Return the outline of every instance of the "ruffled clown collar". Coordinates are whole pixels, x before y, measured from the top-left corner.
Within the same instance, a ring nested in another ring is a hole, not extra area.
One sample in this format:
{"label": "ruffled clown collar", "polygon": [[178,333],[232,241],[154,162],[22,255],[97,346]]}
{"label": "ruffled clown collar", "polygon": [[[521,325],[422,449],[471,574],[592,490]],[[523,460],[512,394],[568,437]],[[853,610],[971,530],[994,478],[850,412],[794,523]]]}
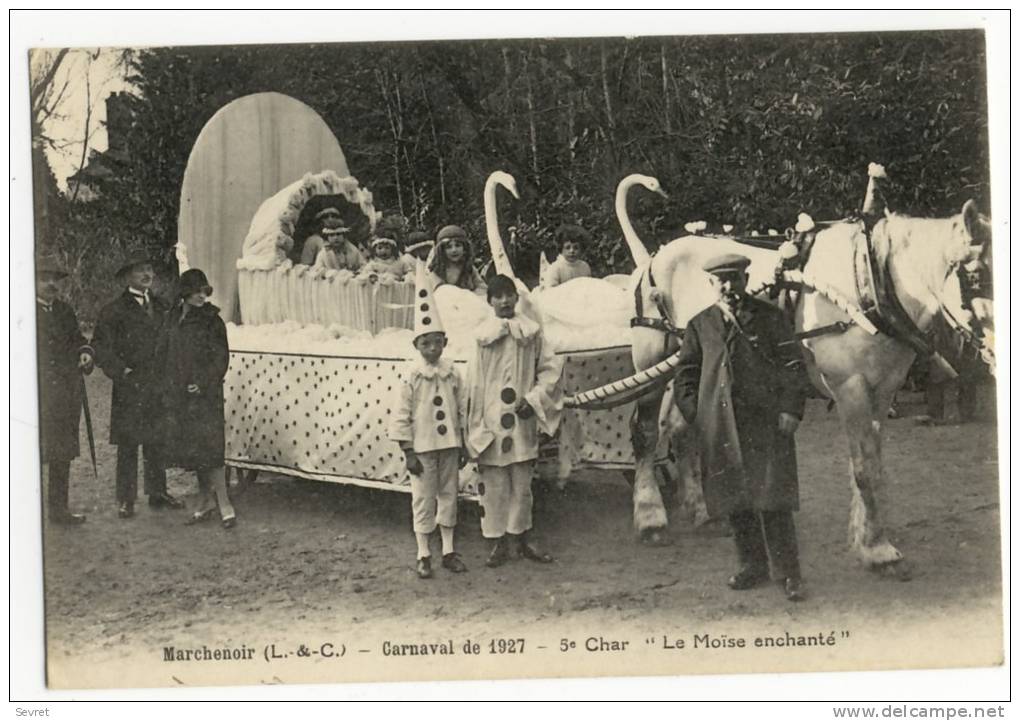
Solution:
{"label": "ruffled clown collar", "polygon": [[412,378],[416,376],[427,379],[431,379],[435,378],[444,379],[451,376],[455,373],[455,369],[452,363],[444,358],[440,358],[438,362],[434,365],[426,363],[423,358],[419,358],[411,370]]}
{"label": "ruffled clown collar", "polygon": [[522,341],[530,341],[540,330],[539,324],[524,315],[519,314],[510,319],[492,317],[483,322],[476,335],[479,345],[487,346],[497,341],[506,335],[510,334],[516,339]]}

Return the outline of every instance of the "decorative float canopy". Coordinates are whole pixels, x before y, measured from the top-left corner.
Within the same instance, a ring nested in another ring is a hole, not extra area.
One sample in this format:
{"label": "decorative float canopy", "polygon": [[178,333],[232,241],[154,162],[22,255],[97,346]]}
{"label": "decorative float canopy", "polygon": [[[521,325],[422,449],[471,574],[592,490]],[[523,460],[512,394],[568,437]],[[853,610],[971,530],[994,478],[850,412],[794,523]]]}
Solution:
{"label": "decorative float canopy", "polygon": [[240,98],[223,107],[206,123],[192,149],[183,180],[178,223],[178,242],[189,266],[204,269],[215,291],[214,302],[220,307],[223,318],[229,322],[238,318],[236,264],[253,218],[263,201],[308,174],[330,169],[340,177],[349,176],[347,164],[337,139],[319,115],[305,104],[279,93],[260,93]]}
{"label": "decorative float canopy", "polygon": [[366,241],[375,225],[378,217],[371,192],[360,187],[356,177],[342,177],[330,169],[317,173],[308,173],[264,201],[254,215],[242,246],[242,257],[236,266],[249,270],[271,270],[288,258],[300,253],[300,245],[310,233],[317,230],[315,218],[320,211],[328,207],[337,209],[343,219],[343,224],[353,231],[347,238],[356,243]]}

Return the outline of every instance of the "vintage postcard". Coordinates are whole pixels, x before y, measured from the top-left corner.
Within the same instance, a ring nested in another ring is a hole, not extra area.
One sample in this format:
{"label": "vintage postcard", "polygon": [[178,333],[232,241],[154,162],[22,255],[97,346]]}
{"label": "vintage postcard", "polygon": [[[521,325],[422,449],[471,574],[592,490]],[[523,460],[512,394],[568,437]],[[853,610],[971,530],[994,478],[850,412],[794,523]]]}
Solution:
{"label": "vintage postcard", "polygon": [[31,48],[26,106],[30,113],[34,246],[22,245],[24,324],[34,341],[40,476],[26,514],[42,514],[42,578],[46,684],[53,689],[897,670],[999,666],[1005,659],[997,385],[997,291],[994,257],[1009,242],[991,161],[988,24],[781,31],[773,24],[691,33],[677,14],[640,35],[614,34],[611,17],[587,37],[505,37],[490,25],[470,39],[371,41],[323,32],[319,42]]}

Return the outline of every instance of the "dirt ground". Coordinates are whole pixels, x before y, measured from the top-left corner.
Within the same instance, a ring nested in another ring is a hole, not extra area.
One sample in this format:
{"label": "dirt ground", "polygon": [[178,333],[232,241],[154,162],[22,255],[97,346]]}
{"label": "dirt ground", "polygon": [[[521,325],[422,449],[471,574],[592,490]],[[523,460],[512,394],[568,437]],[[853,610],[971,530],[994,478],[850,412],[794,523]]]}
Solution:
{"label": "dirt ground", "polygon": [[[431,582],[416,579],[408,494],[266,476],[235,498],[239,522],[230,532],[213,523],[187,528],[185,511],[152,511],[141,498],[135,519],[118,520],[114,500],[114,449],[106,443],[110,383],[97,372],[89,380],[99,453],[99,480],[93,479],[83,435],[83,455],[72,467],[72,508],[89,514],[84,527],[46,527],[44,550],[50,680],[60,686],[210,683],[221,677],[232,681],[331,680],[378,677],[382,638],[403,642],[441,638],[489,640],[502,634],[528,638],[530,664],[505,666],[493,675],[558,675],[642,672],[647,655],[592,659],[573,649],[558,658],[551,649],[567,636],[582,645],[592,634],[632,641],[675,632],[689,640],[698,630],[721,634],[834,631],[881,645],[880,654],[840,639],[845,655],[791,659],[788,666],[734,657],[722,663],[701,655],[651,668],[650,672],[697,672],[723,669],[892,667],[986,663],[1000,659],[1001,587],[996,437],[993,421],[922,428],[907,417],[888,421],[884,449],[889,479],[889,521],[894,541],[913,565],[910,581],[894,580],[860,569],[845,548],[849,497],[846,450],[835,413],[813,400],[798,436],[801,483],[800,542],[809,601],[791,605],[775,587],[737,593],[724,586],[736,563],[731,539],[718,532],[695,531],[680,517],[671,526],[672,546],[651,549],[637,545],[632,528],[629,489],[620,474],[580,472],[563,491],[537,492],[535,523],[538,537],[557,560],[550,567],[518,561],[495,571],[482,566],[487,552],[473,504],[461,503],[458,543],[470,572],[456,576],[439,569]],[[200,666],[161,662],[163,646],[252,646],[263,657],[267,644],[295,640],[342,640],[366,648],[363,665],[319,666],[285,676],[270,663],[247,675],[219,676]],[[194,476],[177,471],[170,476],[170,491],[194,504]],[[392,672],[396,678],[443,676],[434,667],[408,665]],[[922,413],[921,395],[902,395],[904,416]],[[937,640],[958,651],[931,657],[925,648]]]}

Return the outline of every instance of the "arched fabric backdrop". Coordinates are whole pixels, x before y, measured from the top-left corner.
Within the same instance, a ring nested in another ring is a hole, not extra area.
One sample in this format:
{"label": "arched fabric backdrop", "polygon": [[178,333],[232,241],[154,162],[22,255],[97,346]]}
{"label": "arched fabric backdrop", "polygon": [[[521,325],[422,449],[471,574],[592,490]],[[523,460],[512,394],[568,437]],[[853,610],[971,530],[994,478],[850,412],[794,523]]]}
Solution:
{"label": "arched fabric backdrop", "polygon": [[186,247],[188,266],[204,270],[214,288],[213,302],[220,307],[224,321],[239,321],[236,262],[252,218],[263,201],[307,173],[331,169],[341,176],[350,175],[338,140],[318,114],[300,101],[278,93],[261,93],[240,98],[223,107],[204,126],[191,152],[182,185],[177,241]]}

